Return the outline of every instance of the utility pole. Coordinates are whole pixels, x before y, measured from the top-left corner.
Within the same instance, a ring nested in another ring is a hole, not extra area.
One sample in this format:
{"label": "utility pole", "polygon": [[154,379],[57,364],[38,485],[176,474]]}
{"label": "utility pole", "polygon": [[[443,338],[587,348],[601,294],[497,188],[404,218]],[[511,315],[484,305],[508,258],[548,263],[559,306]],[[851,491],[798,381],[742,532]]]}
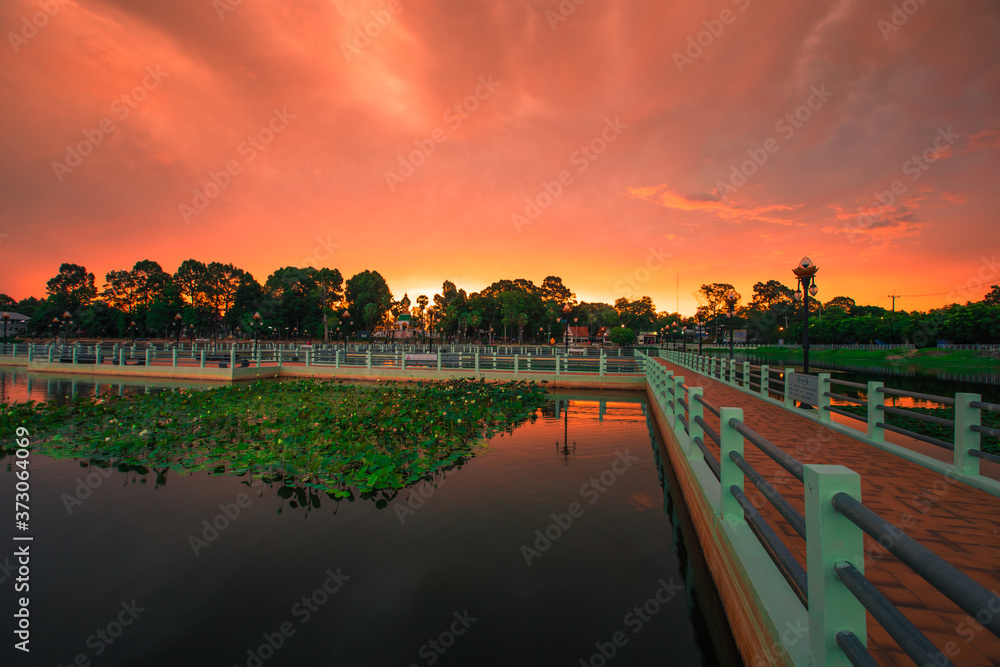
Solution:
{"label": "utility pole", "polygon": [[894,293],[886,296],[892,299],[891,329],[893,337],[895,336],[895,300],[901,296],[897,295],[893,292]]}

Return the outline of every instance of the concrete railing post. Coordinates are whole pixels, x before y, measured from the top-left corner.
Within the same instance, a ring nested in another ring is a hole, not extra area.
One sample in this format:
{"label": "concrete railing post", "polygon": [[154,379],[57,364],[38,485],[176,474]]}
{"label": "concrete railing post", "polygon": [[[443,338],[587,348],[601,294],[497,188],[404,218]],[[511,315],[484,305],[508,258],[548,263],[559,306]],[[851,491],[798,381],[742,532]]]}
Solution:
{"label": "concrete railing post", "polygon": [[759,387],[760,395],[764,398],[769,398],[770,371],[768,365],[761,365],[760,370],[760,389]]}
{"label": "concrete railing post", "polygon": [[[370,346],[366,352],[366,368],[370,370],[372,367],[372,352]],[[440,351],[438,354],[439,366],[440,370]]]}
{"label": "concrete railing post", "polygon": [[474,354],[474,370],[478,375],[480,368],[480,354],[478,350]]}
{"label": "concrete railing post", "polygon": [[880,442],[884,442],[884,429],[876,424],[884,419],[884,412],[878,408],[884,407],[885,395],[879,389],[883,388],[883,383],[876,381],[868,381],[867,405],[868,409],[867,416],[868,431],[867,432],[868,438]]}
{"label": "concrete railing post", "polygon": [[204,369],[206,364],[206,352],[203,348],[200,352],[200,368]]}
{"label": "concrete railing post", "polygon": [[680,405],[680,401],[684,396],[684,390],[682,386],[684,383],[684,376],[674,376],[673,391],[674,389],[672,411],[676,424],[676,418],[683,415],[684,411],[683,407]]}
{"label": "concrete railing post", "polygon": [[146,366],[150,366],[152,362],[151,357],[151,355],[152,349],[148,347],[145,350],[145,364]]}
{"label": "concrete railing post", "polygon": [[704,431],[702,427],[696,423],[697,418],[703,418],[704,406],[696,399],[703,395],[703,387],[691,387],[688,391],[687,401],[688,405],[687,419],[688,421],[688,450],[686,453],[690,460],[704,460],[704,455],[702,450],[695,442],[695,437],[704,439]]}
{"label": "concrete railing post", "polygon": [[784,390],[783,403],[786,408],[794,408],[794,401],[791,395],[792,380],[795,370],[793,367],[784,367]]}
{"label": "concrete railing post", "polygon": [[[172,351],[172,366],[175,367],[178,365],[178,350],[175,346]],[[124,350],[120,350],[121,354],[123,355]]]}
{"label": "concrete railing post", "polygon": [[519,355],[515,354],[513,358],[514,370],[514,374],[516,377],[519,373]]}
{"label": "concrete railing post", "polygon": [[980,409],[972,407],[971,403],[975,401],[981,401],[981,395],[970,393],[956,393],[955,397],[954,440],[954,456],[953,465],[956,473],[976,476],[980,474],[979,458],[970,454],[974,450],[979,450],[981,445],[981,434],[971,429],[973,425],[981,425],[981,413]]}
{"label": "concrete railing post", "polygon": [[724,520],[732,525],[744,522],[744,511],[732,492],[732,487],[736,486],[742,492],[744,488],[744,474],[730,457],[730,452],[737,452],[741,457],[744,453],[744,437],[730,425],[730,420],[734,418],[739,422],[743,422],[743,410],[739,408],[723,407],[720,410],[720,481],[722,497],[722,511]]}
{"label": "concrete railing post", "polygon": [[33,361],[34,361],[35,351],[35,344],[31,343],[33,344],[29,344],[28,353],[28,359],[29,363]]}
{"label": "concrete railing post", "polygon": [[830,373],[822,373],[817,373],[818,383],[818,403],[817,407],[819,414],[820,421],[829,422],[832,420],[832,414],[829,408],[831,404],[830,397],[825,395],[831,391]]}
{"label": "concrete railing post", "polygon": [[438,371],[442,371],[442,354],[440,348],[439,348],[437,352],[437,363],[436,367]]}
{"label": "concrete railing post", "polygon": [[751,386],[750,367],[751,365],[749,361],[745,361],[743,364],[743,387],[749,390]]}
{"label": "concrete railing post", "polygon": [[341,351],[342,350],[339,349],[335,350],[335,368],[339,369],[341,364]]}
{"label": "concrete railing post", "polygon": [[311,367],[311,352],[312,352],[311,348],[306,348],[304,358],[305,367],[307,368]]}
{"label": "concrete railing post", "polygon": [[846,467],[838,465],[804,465],[806,536],[806,568],[808,573],[809,625],[809,641],[812,664],[819,665],[845,666],[851,664],[836,642],[836,634],[843,630],[853,631],[863,646],[867,644],[866,609],[838,578],[834,567],[841,562],[850,562],[859,572],[864,573],[863,531],[833,507],[831,498],[838,493],[843,492],[861,500],[860,476]]}
{"label": "concrete railing post", "polygon": [[48,352],[47,359],[48,363],[52,363],[53,362],[54,350],[55,347],[54,344],[48,347]]}

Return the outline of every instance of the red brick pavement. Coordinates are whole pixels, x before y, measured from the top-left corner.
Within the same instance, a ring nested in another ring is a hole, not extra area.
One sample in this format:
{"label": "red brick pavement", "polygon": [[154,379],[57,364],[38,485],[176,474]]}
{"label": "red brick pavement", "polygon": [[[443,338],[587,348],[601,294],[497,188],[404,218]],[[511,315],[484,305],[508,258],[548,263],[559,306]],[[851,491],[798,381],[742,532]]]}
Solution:
{"label": "red brick pavement", "polygon": [[[718,407],[740,407],[747,425],[803,463],[841,464],[859,473],[864,504],[988,589],[1000,593],[1000,499],[811,421],[703,375],[660,359],[660,363],[684,378],[687,387],[704,387],[704,399]],[[1000,640],[977,623],[941,593],[865,535],[865,575],[957,665],[1000,665]],[[803,485],[747,440],[744,457],[801,512],[804,504]],[[804,567],[806,543],[748,481],[747,494]],[[913,665],[888,634],[869,616],[867,645],[878,663],[885,665]],[[718,431],[718,418],[706,410],[705,421]],[[705,441],[718,457],[719,449],[707,435]]]}

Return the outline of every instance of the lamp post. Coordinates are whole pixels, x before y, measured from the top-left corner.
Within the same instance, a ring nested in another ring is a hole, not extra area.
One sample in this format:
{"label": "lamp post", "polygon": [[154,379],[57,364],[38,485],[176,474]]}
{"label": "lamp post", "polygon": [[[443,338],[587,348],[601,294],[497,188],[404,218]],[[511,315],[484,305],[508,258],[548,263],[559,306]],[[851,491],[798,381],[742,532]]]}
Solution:
{"label": "lamp post", "polygon": [[253,350],[255,355],[257,354],[258,346],[259,331],[261,324],[261,316],[259,312],[255,312],[253,316],[252,315],[254,330],[254,343]]}
{"label": "lamp post", "polygon": [[71,315],[68,311],[65,311],[63,315],[64,327],[64,345],[68,346],[68,336],[69,326]]}
{"label": "lamp post", "polygon": [[730,290],[723,296],[728,309],[727,316],[729,320],[729,335],[730,341],[729,359],[733,361],[734,335],[734,309],[739,297],[734,290]]}
{"label": "lamp post", "polygon": [[794,294],[795,300],[803,302],[803,373],[809,373],[809,339],[808,335],[809,297],[818,294],[818,288],[815,282],[815,277],[818,267],[807,257],[803,257],[798,266],[792,269],[798,280],[798,288]]}
{"label": "lamp post", "polygon": [[433,332],[435,309],[431,306],[427,311],[429,319],[429,351],[433,352]]}
{"label": "lamp post", "polygon": [[175,331],[175,337],[176,345],[180,346],[179,345],[181,326],[182,317],[180,313],[176,313],[174,317]]}
{"label": "lamp post", "polygon": [[7,338],[7,324],[10,318],[9,312],[4,311],[0,317],[2,317],[3,321],[4,328],[3,333],[4,343],[6,346]]}
{"label": "lamp post", "polygon": [[572,310],[570,305],[567,302],[562,309],[563,315],[563,321],[565,329],[565,354],[568,355],[569,336],[568,315]]}
{"label": "lamp post", "polygon": [[57,342],[58,331],[59,325],[59,321],[58,317],[54,317],[51,322],[50,325],[52,331],[53,339],[53,343]]}
{"label": "lamp post", "polygon": [[135,329],[136,325],[135,321],[131,321],[130,326],[130,336],[132,345],[136,344],[135,343]]}
{"label": "lamp post", "polygon": [[696,311],[696,335],[698,338],[698,351],[699,357],[702,353],[702,339],[701,322],[701,318],[704,313],[704,309],[700,307]]}
{"label": "lamp post", "polygon": [[344,335],[344,339],[345,351],[347,344],[348,328],[347,324],[349,316],[349,312],[346,308],[342,314],[343,318],[342,322]]}

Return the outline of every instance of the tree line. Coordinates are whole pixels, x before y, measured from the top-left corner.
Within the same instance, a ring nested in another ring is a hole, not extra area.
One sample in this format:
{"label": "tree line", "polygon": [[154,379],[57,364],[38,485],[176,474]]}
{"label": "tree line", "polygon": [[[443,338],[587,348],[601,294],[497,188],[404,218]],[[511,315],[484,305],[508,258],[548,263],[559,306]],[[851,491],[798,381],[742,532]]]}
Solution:
{"label": "tree line", "polygon": [[[802,336],[802,307],[791,288],[776,280],[755,283],[749,303],[728,283],[704,283],[696,294],[701,314],[692,317],[657,310],[650,296],[617,299],[613,304],[580,301],[558,276],[547,276],[539,286],[526,279],[498,280],[479,292],[468,293],[447,279],[438,294],[395,299],[385,279],[377,271],[365,270],[345,280],[337,268],[285,267],[276,270],[261,284],[248,272],[231,264],[186,259],[172,275],[154,260],[138,260],[132,268],[108,271],[103,289],[97,289],[95,275],[79,264],[64,263],[46,285],[46,297],[16,300],[0,293],[0,308],[28,315],[28,335],[42,337],[72,329],[72,334],[93,337],[161,336],[220,337],[332,340],[386,335],[403,314],[410,317],[410,327],[426,334],[458,340],[562,341],[568,326],[585,328],[590,337],[611,330],[615,342],[634,341],[635,332],[655,332],[661,342],[694,340],[699,330],[707,340],[725,341],[729,330],[746,329],[749,343],[799,342]],[[889,311],[881,307],[859,305],[850,297],[838,296],[824,302],[810,297],[810,341],[817,343],[913,342],[919,347],[934,345],[940,338],[955,343],[1000,343],[1000,287],[994,286],[981,302],[951,305],[925,312]],[[726,297],[731,291],[737,299],[730,319]]]}

